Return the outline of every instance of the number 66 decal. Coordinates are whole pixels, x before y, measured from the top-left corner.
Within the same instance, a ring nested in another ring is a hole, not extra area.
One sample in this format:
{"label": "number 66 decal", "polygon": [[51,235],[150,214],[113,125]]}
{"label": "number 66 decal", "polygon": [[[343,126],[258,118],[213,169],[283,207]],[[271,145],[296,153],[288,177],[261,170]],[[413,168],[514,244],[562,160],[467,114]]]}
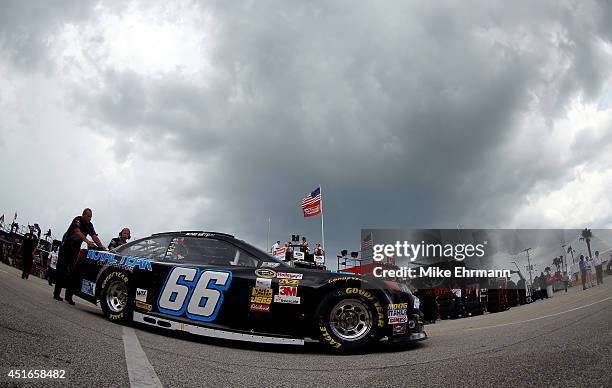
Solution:
{"label": "number 66 decal", "polygon": [[223,292],[228,289],[232,279],[232,274],[228,271],[199,270],[191,267],[174,267],[169,274],[158,299],[158,308],[160,312],[176,316],[185,315],[189,318],[201,321],[213,321],[216,317],[223,301]]}

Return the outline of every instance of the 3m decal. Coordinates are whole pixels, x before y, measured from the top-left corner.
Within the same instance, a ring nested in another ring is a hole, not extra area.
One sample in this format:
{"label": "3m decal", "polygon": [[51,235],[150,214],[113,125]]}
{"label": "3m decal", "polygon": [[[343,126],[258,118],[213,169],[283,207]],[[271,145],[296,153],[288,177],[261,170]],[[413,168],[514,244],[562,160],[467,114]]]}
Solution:
{"label": "3m decal", "polygon": [[299,280],[295,279],[279,279],[279,285],[292,286],[298,286],[300,282]]}
{"label": "3m decal", "polygon": [[81,290],[83,293],[91,296],[95,296],[95,283],[85,279],[82,280],[82,285]]}
{"label": "3m decal", "polygon": [[297,296],[297,290],[298,288],[294,286],[279,286],[279,295],[282,296]]}
{"label": "3m decal", "polygon": [[135,299],[138,301],[142,302],[146,302],[147,301],[147,297],[148,291],[145,289],[137,288],[136,290],[136,294]]}
{"label": "3m decal", "polygon": [[175,267],[170,270],[157,302],[157,306],[160,312],[176,316],[184,315],[189,318],[201,321],[214,321],[223,302],[224,293],[230,286],[232,279],[232,273],[228,271],[201,270],[190,267]]}
{"label": "3m decal", "polygon": [[300,280],[303,278],[303,274],[294,273],[278,272],[275,276],[279,279],[295,279]]}
{"label": "3m decal", "polygon": [[136,302],[135,300],[135,306],[140,309],[146,310],[147,311],[151,311],[152,309],[152,305],[142,302],[137,300]]}
{"label": "3m decal", "polygon": [[267,278],[257,278],[256,280],[255,287],[258,288],[271,288],[272,284],[272,280]]}
{"label": "3m decal", "polygon": [[255,270],[255,275],[261,278],[271,279],[275,277],[277,275],[275,271],[270,269],[262,268],[260,268]]}

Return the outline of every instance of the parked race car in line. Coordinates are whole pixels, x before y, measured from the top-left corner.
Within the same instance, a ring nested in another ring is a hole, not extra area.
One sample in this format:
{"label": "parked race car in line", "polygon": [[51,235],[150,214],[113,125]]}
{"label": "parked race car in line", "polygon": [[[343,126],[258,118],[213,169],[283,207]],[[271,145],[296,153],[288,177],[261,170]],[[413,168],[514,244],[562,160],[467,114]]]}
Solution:
{"label": "parked race car in line", "polygon": [[113,322],[135,321],[148,325],[200,335],[227,339],[266,343],[303,345],[305,337],[317,339],[331,350],[342,353],[354,351],[385,337],[393,341],[418,341],[426,338],[418,300],[405,285],[353,274],[334,273],[316,269],[294,268],[251,245],[228,234],[209,232],[162,232],[128,243],[112,251],[82,250],[74,270],[73,285],[76,295],[95,304],[99,301],[104,315]]}

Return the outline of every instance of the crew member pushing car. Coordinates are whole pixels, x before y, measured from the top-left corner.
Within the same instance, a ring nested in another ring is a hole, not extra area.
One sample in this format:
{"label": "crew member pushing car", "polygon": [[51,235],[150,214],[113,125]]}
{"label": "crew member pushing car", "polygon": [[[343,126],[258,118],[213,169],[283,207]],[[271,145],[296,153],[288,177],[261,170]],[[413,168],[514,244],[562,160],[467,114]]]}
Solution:
{"label": "crew member pushing car", "polygon": [[[78,216],[73,219],[69,227],[63,236],[58,258],[57,269],[57,276],[53,298],[62,302],[60,295],[62,288],[66,288],[65,295],[66,301],[72,305],[74,305],[72,298],[73,293],[71,277],[77,257],[79,253],[82,242],[85,242],[89,249],[97,246],[103,250],[107,250],[99,239],[91,221],[92,217],[92,210],[88,208],[83,210],[82,216]],[[87,239],[88,234],[92,238],[93,242]]]}
{"label": "crew member pushing car", "polygon": [[111,250],[123,245],[131,238],[130,229],[128,228],[123,228],[119,234],[119,236],[115,238],[111,239],[111,240],[108,246],[108,250]]}

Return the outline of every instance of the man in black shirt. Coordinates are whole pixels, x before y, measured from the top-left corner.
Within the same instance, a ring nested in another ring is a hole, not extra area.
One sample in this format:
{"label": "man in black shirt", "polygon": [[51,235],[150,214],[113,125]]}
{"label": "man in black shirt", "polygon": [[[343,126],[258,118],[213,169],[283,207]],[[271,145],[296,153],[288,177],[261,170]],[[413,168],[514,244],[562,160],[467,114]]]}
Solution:
{"label": "man in black shirt", "polygon": [[29,226],[29,232],[23,236],[22,249],[22,264],[23,270],[22,275],[22,279],[28,279],[32,266],[36,249],[38,245],[38,239],[33,232],[34,228],[33,226]]}
{"label": "man in black shirt", "polygon": [[131,238],[130,229],[128,228],[123,228],[119,234],[119,236],[115,238],[111,239],[111,240],[108,246],[108,250],[111,250],[123,245]]}
{"label": "man in black shirt", "polygon": [[[103,250],[107,250],[99,239],[92,223],[91,224],[92,214],[91,209],[87,208],[83,211],[82,216],[78,216],[73,219],[62,239],[62,244],[60,248],[57,266],[57,275],[53,298],[62,302],[60,295],[62,288],[66,288],[65,297],[66,301],[73,305],[74,301],[72,299],[73,292],[71,279],[73,268],[80,250],[81,245],[84,241],[90,249],[97,246]],[[86,239],[89,234],[93,241]]]}

